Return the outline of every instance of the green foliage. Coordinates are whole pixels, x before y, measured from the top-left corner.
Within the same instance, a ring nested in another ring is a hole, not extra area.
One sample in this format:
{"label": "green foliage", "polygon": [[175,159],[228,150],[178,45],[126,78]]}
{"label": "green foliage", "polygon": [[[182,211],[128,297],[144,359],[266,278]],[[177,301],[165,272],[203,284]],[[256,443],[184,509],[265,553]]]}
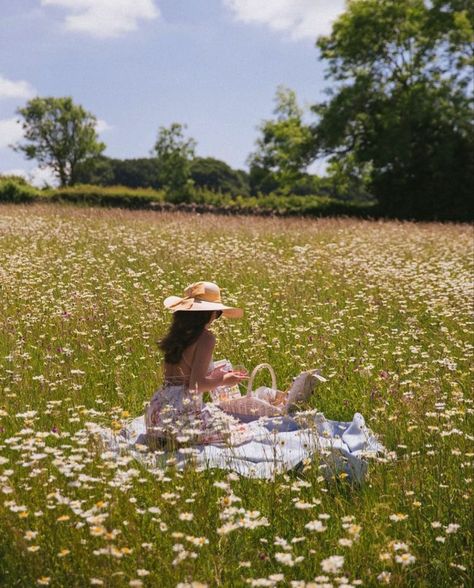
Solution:
{"label": "green foliage", "polygon": [[77,204],[102,206],[109,207],[121,207],[134,209],[145,208],[154,202],[160,202],[164,201],[164,193],[149,189],[133,189],[121,186],[102,187],[87,185],[78,185],[73,187],[60,188],[55,190],[51,190],[44,194],[45,198],[51,201],[69,202]]}
{"label": "green foliage", "polygon": [[25,203],[32,202],[38,198],[38,191],[28,184],[24,178],[18,176],[8,175],[0,176],[0,202],[21,203]]}
{"label": "green foliage", "polygon": [[213,212],[274,215],[289,216],[337,216],[342,215],[364,217],[377,217],[377,208],[373,202],[344,202],[326,196],[304,195],[291,195],[287,196],[276,193],[254,196],[240,195],[234,196],[228,193],[222,193],[204,189],[192,189],[192,202],[170,203],[167,193],[163,190],[159,191],[151,189],[134,189],[122,186],[111,186],[105,187],[90,185],[83,185],[38,191],[30,186],[18,184],[10,180],[3,181],[0,176],[0,201],[17,203],[38,200],[45,203],[52,202],[59,202],[85,206],[117,207],[132,209],[144,209],[166,207],[176,205],[200,212]]}
{"label": "green foliage", "polygon": [[337,199],[346,200],[363,201],[374,200],[369,191],[371,176],[371,165],[367,163],[359,163],[353,153],[348,154],[332,157],[327,168],[327,175],[320,180],[320,188],[326,187],[330,195]]}
{"label": "green foliage", "polygon": [[22,176],[17,175],[13,174],[0,174],[0,184],[5,182],[8,181],[12,181],[16,183],[17,184],[24,186],[28,186],[30,185],[26,179]]}
{"label": "green foliage", "polygon": [[377,205],[372,201],[348,202],[343,202],[327,196],[307,195],[303,196],[297,195],[289,195],[287,196],[275,193],[265,195],[261,195],[248,198],[237,197],[235,204],[244,209],[253,209],[257,211],[262,211],[275,212],[281,215],[290,216],[335,216],[376,217],[378,213]]}
{"label": "green foliage", "polygon": [[331,35],[317,40],[322,56],[329,64],[328,73],[340,84],[328,102],[316,105],[313,110],[321,117],[316,131],[315,152],[322,154],[336,154],[336,160],[350,153],[358,166],[371,165],[369,190],[379,198],[382,211],[389,216],[434,219],[472,217],[471,184],[474,171],[474,135],[472,131],[472,101],[467,91],[469,54],[468,40],[472,40],[473,11],[466,2],[433,2],[431,6],[420,0],[354,0],[335,23]]}
{"label": "green foliage", "polygon": [[195,186],[215,191],[218,191],[235,195],[240,194],[249,194],[249,187],[248,174],[242,170],[234,170],[226,162],[210,157],[207,158],[197,157],[191,163],[190,174]]}
{"label": "green foliage", "polygon": [[[149,188],[160,189],[164,187],[160,180],[159,161],[156,157],[129,159],[121,160],[100,156],[78,166],[77,175],[78,182],[82,184],[90,184],[108,186],[118,185],[136,188]],[[238,194],[249,194],[249,185],[248,174],[242,170],[234,170],[226,162],[213,158],[196,157],[190,161],[190,178],[197,189],[202,188],[223,193]]]}
{"label": "green foliage", "polygon": [[77,183],[82,184],[105,186],[116,185],[120,183],[115,181],[115,175],[114,164],[115,160],[105,156],[101,155],[78,164],[76,174]]}
{"label": "green foliage", "polygon": [[302,119],[303,111],[298,107],[295,91],[280,85],[276,91],[274,112],[276,120],[264,120],[259,128],[262,135],[257,139],[257,150],[249,156],[250,177],[252,193],[278,190],[284,193],[290,193],[294,185],[302,176],[311,159],[309,152],[312,136],[310,128],[304,124]]}
{"label": "green foliage", "polygon": [[191,162],[194,157],[196,143],[194,139],[190,138],[185,138],[183,132],[186,126],[178,123],[172,123],[169,128],[164,127],[160,127],[157,140],[154,146],[158,165],[158,178],[160,182],[167,190],[167,197],[172,202],[183,202],[191,200],[191,192],[193,184],[191,177]]}
{"label": "green foliage", "polygon": [[28,159],[36,159],[41,167],[50,167],[60,180],[61,186],[72,185],[76,182],[76,171],[78,164],[98,155],[105,149],[105,144],[98,141],[96,129],[97,120],[95,116],[85,110],[82,106],[74,104],[71,97],[56,98],[52,97],[41,98],[37,97],[28,101],[26,107],[17,109],[17,113],[23,117],[23,127],[26,143],[14,146],[15,150],[24,152]]}
{"label": "green foliage", "polygon": [[106,186],[111,186],[115,185],[126,186],[133,188],[163,188],[158,179],[158,163],[156,158],[144,158],[128,159],[122,160],[101,156],[91,160],[80,166],[77,176],[80,183],[92,184]]}

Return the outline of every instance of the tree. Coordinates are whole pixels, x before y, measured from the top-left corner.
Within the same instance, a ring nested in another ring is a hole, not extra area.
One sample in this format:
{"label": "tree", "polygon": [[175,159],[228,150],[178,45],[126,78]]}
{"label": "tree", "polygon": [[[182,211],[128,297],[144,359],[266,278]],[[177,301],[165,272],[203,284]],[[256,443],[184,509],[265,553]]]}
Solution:
{"label": "tree", "polygon": [[344,156],[333,157],[329,160],[326,171],[326,176],[321,179],[321,187],[326,188],[330,196],[341,200],[360,201],[364,201],[373,200],[373,196],[369,193],[368,188],[370,181],[371,168],[370,164],[360,164],[356,159],[353,153],[349,153]]}
{"label": "tree", "polygon": [[169,199],[173,201],[189,201],[191,197],[191,191],[193,183],[191,179],[191,161],[194,159],[196,143],[194,139],[190,138],[185,138],[183,132],[186,126],[178,123],[172,123],[169,128],[164,127],[160,127],[157,140],[154,147],[154,153],[156,154],[158,170],[158,178],[161,184],[167,189]]}
{"label": "tree", "polygon": [[26,107],[17,109],[17,113],[23,117],[22,125],[27,143],[13,146],[15,150],[25,152],[27,159],[36,159],[41,167],[50,167],[59,178],[61,186],[73,185],[76,181],[76,171],[79,164],[99,155],[105,148],[105,144],[98,141],[96,129],[97,120],[95,116],[85,110],[82,106],[74,104],[71,97],[56,98],[52,97],[35,97],[27,102]]}
{"label": "tree", "polygon": [[113,164],[114,160],[103,155],[99,155],[98,157],[88,159],[88,160],[79,164],[76,169],[75,175],[77,183],[84,184],[107,186],[117,185],[119,183],[115,181],[114,165]]}
{"label": "tree", "polygon": [[294,184],[301,179],[307,166],[311,159],[308,148],[311,141],[312,135],[310,128],[302,120],[303,110],[298,106],[295,91],[280,85],[276,92],[275,101],[276,105],[273,112],[276,116],[276,120],[264,120],[259,127],[262,136],[257,139],[257,150],[249,156],[250,178],[253,191],[269,192],[278,189],[282,192],[290,192]]}
{"label": "tree", "polygon": [[234,195],[249,195],[249,186],[248,177],[245,171],[232,169],[228,164],[223,161],[210,157],[205,158],[197,157],[191,162],[191,178],[196,186],[206,188],[210,190],[217,191]]}
{"label": "tree", "polygon": [[472,62],[473,14],[472,4],[462,0],[434,0],[429,3],[419,0],[352,0],[334,25],[330,36],[319,38],[317,43],[323,58],[328,60],[328,76],[336,80],[337,88],[329,93],[331,99],[312,108],[321,117],[315,131],[314,155],[332,155],[336,160],[351,154],[355,164],[371,166],[369,191],[378,197],[382,211],[389,215],[419,218],[463,218],[469,208],[474,159],[474,135],[472,131],[472,98],[469,94],[469,66]]}

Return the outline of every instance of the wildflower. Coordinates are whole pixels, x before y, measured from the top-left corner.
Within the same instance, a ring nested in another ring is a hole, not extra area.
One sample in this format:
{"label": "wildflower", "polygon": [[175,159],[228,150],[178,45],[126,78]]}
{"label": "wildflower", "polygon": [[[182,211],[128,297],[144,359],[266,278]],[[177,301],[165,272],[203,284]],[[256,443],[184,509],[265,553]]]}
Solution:
{"label": "wildflower", "polygon": [[312,521],[311,521],[305,525],[305,528],[311,531],[322,532],[323,532],[328,528],[322,524],[320,520],[314,520]]}
{"label": "wildflower", "polygon": [[463,565],[452,562],[450,563],[450,567],[453,567],[458,569],[462,571],[467,571],[467,568],[464,566]]}
{"label": "wildflower", "polygon": [[445,528],[446,534],[451,534],[456,533],[460,526],[459,524],[455,524],[451,523]]}
{"label": "wildflower", "polygon": [[385,584],[389,584],[390,582],[391,577],[391,573],[386,571],[382,571],[377,577],[378,581],[381,583]]}
{"label": "wildflower", "polygon": [[290,553],[282,552],[278,552],[276,553],[275,554],[275,559],[280,563],[287,566],[292,567],[297,563],[298,563],[304,560],[304,556],[299,556],[295,558],[294,559]]}
{"label": "wildflower", "polygon": [[294,504],[295,508],[302,510],[305,510],[315,508],[316,505],[311,503],[307,503],[303,501],[296,501]]}
{"label": "wildflower", "polygon": [[49,577],[43,576],[37,579],[37,584],[42,585],[49,585],[50,583],[51,578]]}
{"label": "wildflower", "polygon": [[343,565],[344,561],[344,556],[334,555],[321,561],[321,566],[324,572],[329,573],[336,574]]}
{"label": "wildflower", "polygon": [[391,544],[394,551],[399,551],[401,550],[408,551],[408,545],[406,544],[407,543],[394,541],[392,544]]}
{"label": "wildflower", "polygon": [[404,520],[408,518],[408,515],[401,513],[396,513],[389,516],[389,519],[395,522],[403,521]]}
{"label": "wildflower", "polygon": [[358,537],[362,528],[360,525],[352,524],[347,529],[348,533],[356,537]]}
{"label": "wildflower", "polygon": [[407,552],[400,555],[395,555],[395,559],[397,563],[401,563],[404,567],[413,563],[417,560],[416,559],[413,555]]}

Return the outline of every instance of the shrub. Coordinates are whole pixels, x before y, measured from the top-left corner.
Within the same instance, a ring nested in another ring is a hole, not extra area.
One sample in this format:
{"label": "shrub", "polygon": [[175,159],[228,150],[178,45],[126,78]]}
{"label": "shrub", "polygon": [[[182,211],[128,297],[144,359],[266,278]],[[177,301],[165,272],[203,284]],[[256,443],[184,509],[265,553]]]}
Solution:
{"label": "shrub", "polygon": [[136,209],[149,207],[150,203],[155,202],[162,202],[164,199],[164,192],[148,189],[133,189],[121,186],[104,187],[89,185],[78,185],[73,187],[56,189],[48,192],[49,199],[53,201],[70,202],[78,204],[129,208]]}
{"label": "shrub", "polygon": [[23,203],[32,202],[38,198],[38,192],[22,178],[17,178],[15,175],[13,180],[10,176],[4,176],[0,178],[0,202]]}
{"label": "shrub", "polygon": [[20,185],[24,186],[28,186],[30,185],[24,177],[19,175],[11,174],[1,175],[0,173],[0,183],[2,183],[8,181],[12,181]]}

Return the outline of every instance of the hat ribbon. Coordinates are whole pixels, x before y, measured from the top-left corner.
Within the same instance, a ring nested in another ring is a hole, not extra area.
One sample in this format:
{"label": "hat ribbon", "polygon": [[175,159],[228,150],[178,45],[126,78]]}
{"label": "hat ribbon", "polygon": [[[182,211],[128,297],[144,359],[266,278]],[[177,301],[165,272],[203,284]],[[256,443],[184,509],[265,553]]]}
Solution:
{"label": "hat ribbon", "polygon": [[169,308],[178,308],[187,309],[191,308],[194,302],[195,298],[201,295],[205,294],[205,287],[203,284],[197,283],[191,285],[188,289],[189,293],[175,302],[169,305]]}

